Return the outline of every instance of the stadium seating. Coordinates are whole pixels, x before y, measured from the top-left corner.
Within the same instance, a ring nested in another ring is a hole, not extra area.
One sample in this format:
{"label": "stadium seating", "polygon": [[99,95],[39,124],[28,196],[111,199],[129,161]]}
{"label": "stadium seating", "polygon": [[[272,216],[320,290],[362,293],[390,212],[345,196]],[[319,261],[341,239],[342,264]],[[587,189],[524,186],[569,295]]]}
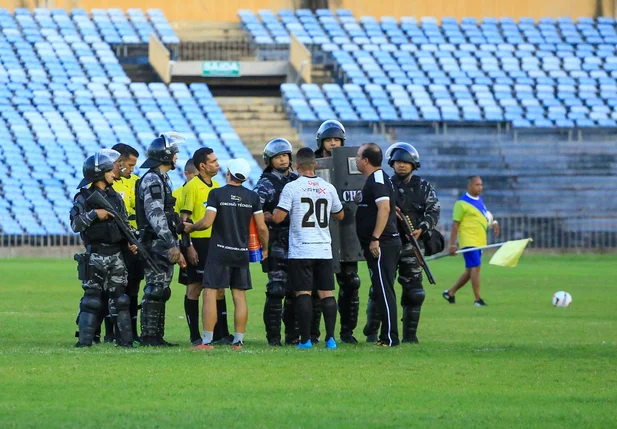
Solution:
{"label": "stadium seating", "polygon": [[[229,159],[239,157],[247,159],[254,167],[249,186],[255,183],[260,172],[254,159],[236,134],[205,84],[132,83],[126,75],[109,44],[114,39],[92,31],[88,15],[74,10],[72,22],[63,11],[35,10],[33,15],[26,9],[17,9],[14,15],[0,10],[0,233],[8,234],[53,235],[70,233],[68,215],[85,158],[100,149],[121,142],[133,145],[144,157],[148,143],[160,132],[172,130],[180,132],[188,139],[181,149],[178,169],[171,176],[176,187],[183,183],[182,165],[198,147],[211,146],[220,160],[222,170]],[[92,22],[103,16],[120,17],[120,13],[93,10]],[[75,22],[80,31],[67,31],[68,23]],[[128,13],[133,21],[140,14],[130,9]],[[112,19],[116,27],[121,28],[122,19]],[[154,23],[157,13],[149,10],[149,16]],[[166,27],[154,25],[158,32]],[[223,174],[216,177],[224,183]]]}
{"label": "stadium seating", "polygon": [[613,18],[580,18],[576,22],[568,18],[533,20],[521,19],[518,23],[509,18],[483,20],[443,18],[440,24],[433,18],[401,18],[400,22],[385,16],[379,21],[371,17],[354,18],[348,10],[336,11],[279,11],[278,16],[268,11],[261,11],[256,15],[244,10],[238,15],[253,40],[263,45],[274,44],[293,34],[313,51],[313,61],[320,60],[332,66],[338,84],[299,94],[291,88],[281,88],[288,99],[306,99],[290,104],[292,115],[300,121],[323,117],[331,109],[344,121],[389,123],[404,121],[482,124],[509,123],[515,128],[561,129],[566,128],[617,128],[617,43],[617,34]]}

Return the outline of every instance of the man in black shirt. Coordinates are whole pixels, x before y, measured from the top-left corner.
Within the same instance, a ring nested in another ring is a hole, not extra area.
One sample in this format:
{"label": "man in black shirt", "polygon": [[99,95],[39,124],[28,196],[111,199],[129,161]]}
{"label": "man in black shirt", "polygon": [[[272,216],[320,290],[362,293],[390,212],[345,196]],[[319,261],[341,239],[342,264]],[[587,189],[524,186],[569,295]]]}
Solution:
{"label": "man in black shirt", "polygon": [[377,344],[381,346],[395,346],[399,345],[397,321],[397,307],[394,286],[398,257],[402,247],[396,223],[395,198],[394,188],[388,176],[381,168],[383,157],[381,149],[375,143],[366,143],[360,147],[356,156],[357,168],[367,179],[361,193],[355,198],[358,205],[356,216],[356,231],[368,265],[372,286],[376,294],[378,307],[382,318],[380,338]]}
{"label": "man in black shirt", "polygon": [[252,289],[249,267],[249,254],[248,247],[250,222],[254,217],[258,231],[264,260],[268,255],[268,228],[265,223],[259,195],[241,185],[249,178],[250,166],[245,159],[234,159],[229,162],[226,177],[227,185],[211,191],[208,197],[206,215],[196,224],[185,223],[185,232],[204,230],[212,226],[213,230],[210,241],[207,261],[204,270],[203,287],[204,285],[203,325],[204,333],[201,345],[196,346],[197,349],[213,349],[213,332],[217,319],[216,299],[218,290],[231,287],[235,310],[235,334],[233,344],[234,349],[241,349],[248,316],[245,291]]}

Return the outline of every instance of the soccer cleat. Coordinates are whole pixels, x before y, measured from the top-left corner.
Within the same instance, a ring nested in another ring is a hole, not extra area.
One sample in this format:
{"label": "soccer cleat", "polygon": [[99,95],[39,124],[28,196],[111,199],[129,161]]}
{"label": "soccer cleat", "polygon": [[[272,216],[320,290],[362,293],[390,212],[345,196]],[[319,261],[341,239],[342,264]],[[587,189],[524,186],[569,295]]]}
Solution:
{"label": "soccer cleat", "polygon": [[306,343],[299,342],[297,346],[297,349],[312,349],[313,347],[311,340],[310,339],[305,342]]}
{"label": "soccer cleat", "polygon": [[234,336],[232,335],[228,335],[216,341],[213,341],[213,344],[216,345],[233,345]]}
{"label": "soccer cleat", "polygon": [[76,348],[83,348],[90,347],[93,345],[91,344],[86,344],[78,342],[75,345]]}
{"label": "soccer cleat", "polygon": [[201,344],[202,344],[202,340],[200,339],[194,339],[196,340],[192,340],[191,343],[193,346],[197,346]]}
{"label": "soccer cleat", "polygon": [[330,338],[326,340],[325,345],[326,348],[329,349],[337,349],[337,344],[334,338],[332,337],[330,337]]}
{"label": "soccer cleat", "polygon": [[104,343],[106,344],[110,344],[114,343],[115,339],[115,336],[113,335],[105,335],[104,338]]}
{"label": "soccer cleat", "polygon": [[234,343],[233,342],[232,346],[234,350],[242,350],[243,348],[243,343],[242,341],[239,341]]}
{"label": "soccer cleat", "polygon": [[368,335],[366,338],[366,342],[369,343],[377,343],[378,341],[378,335],[376,334],[372,335]]}
{"label": "soccer cleat", "polygon": [[268,346],[275,347],[281,347],[282,345],[280,339],[269,339],[268,342]]}
{"label": "soccer cleat", "polygon": [[340,337],[340,341],[344,343],[351,344],[357,344],[358,342],[356,338],[353,335],[349,334],[341,334]]}
{"label": "soccer cleat", "polygon": [[316,345],[317,343],[318,345],[320,341],[318,336],[311,336],[311,340],[312,344]]}
{"label": "soccer cleat", "polygon": [[389,347],[389,344],[385,343],[387,342],[383,342],[380,340],[378,341],[377,341],[376,345],[379,347]]}
{"label": "soccer cleat", "polygon": [[442,294],[443,298],[451,304],[455,304],[455,296],[453,296],[449,295],[448,290],[445,290]]}
{"label": "soccer cleat", "polygon": [[207,344],[200,344],[194,347],[193,349],[196,350],[212,350],[215,348],[213,344],[211,343]]}
{"label": "soccer cleat", "polygon": [[474,302],[474,306],[479,307],[483,306],[487,306],[487,304],[481,299],[478,300]]}

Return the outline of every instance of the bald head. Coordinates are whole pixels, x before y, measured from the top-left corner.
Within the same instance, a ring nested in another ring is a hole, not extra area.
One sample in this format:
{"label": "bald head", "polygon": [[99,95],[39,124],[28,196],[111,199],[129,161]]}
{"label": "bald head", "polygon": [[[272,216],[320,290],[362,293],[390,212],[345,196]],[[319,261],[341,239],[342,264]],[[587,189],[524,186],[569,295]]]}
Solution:
{"label": "bald head", "polygon": [[483,188],[483,184],[482,180],[479,176],[475,175],[473,176],[469,176],[467,180],[467,184],[468,192],[471,196],[476,197],[480,196],[482,194]]}

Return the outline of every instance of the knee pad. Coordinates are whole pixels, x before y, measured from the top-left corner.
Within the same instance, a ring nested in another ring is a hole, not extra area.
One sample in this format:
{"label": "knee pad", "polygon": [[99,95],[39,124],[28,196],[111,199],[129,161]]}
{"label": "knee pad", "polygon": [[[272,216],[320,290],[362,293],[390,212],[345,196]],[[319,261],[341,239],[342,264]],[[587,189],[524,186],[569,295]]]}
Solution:
{"label": "knee pad", "polygon": [[337,274],[337,278],[340,288],[347,293],[352,293],[360,288],[361,282],[359,277],[356,272],[348,272],[344,273]]}
{"label": "knee pad", "polygon": [[163,301],[165,296],[165,292],[163,287],[159,285],[148,284],[144,289],[144,299],[152,301]]}
{"label": "knee pad", "polygon": [[163,301],[165,301],[165,302],[169,300],[171,296],[171,288],[169,287],[167,287],[163,289]]}
{"label": "knee pad", "polygon": [[421,307],[425,299],[425,293],[424,289],[418,288],[414,288],[412,289],[408,289],[404,290],[402,297],[402,306]]}
{"label": "knee pad", "polygon": [[269,282],[267,285],[267,291],[266,293],[267,297],[276,298],[281,298],[279,299],[285,298],[286,294],[286,291],[285,284],[281,282],[273,281],[274,282]]}
{"label": "knee pad", "polygon": [[124,311],[128,311],[130,306],[130,301],[131,301],[128,295],[124,294],[121,295],[115,298],[115,302],[118,312]]}
{"label": "knee pad", "polygon": [[81,311],[93,314],[98,314],[102,307],[102,303],[100,293],[95,291],[86,291],[86,293],[82,299],[81,298],[80,307]]}

